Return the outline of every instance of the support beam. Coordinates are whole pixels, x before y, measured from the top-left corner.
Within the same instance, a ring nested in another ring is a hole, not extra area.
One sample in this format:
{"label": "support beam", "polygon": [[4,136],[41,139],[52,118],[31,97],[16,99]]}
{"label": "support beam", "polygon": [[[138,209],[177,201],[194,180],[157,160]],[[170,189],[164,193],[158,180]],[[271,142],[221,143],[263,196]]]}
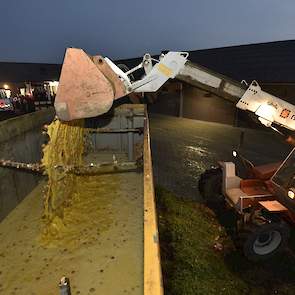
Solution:
{"label": "support beam", "polygon": [[130,133],[128,132],[135,133],[139,133],[139,134],[143,133],[143,128],[125,128],[121,129],[103,128],[96,128],[98,129],[92,128],[87,128],[86,130],[91,133]]}
{"label": "support beam", "polygon": [[0,159],[0,167],[7,168],[23,170],[40,173],[43,173],[43,167],[38,163],[26,163],[18,162],[7,160]]}
{"label": "support beam", "polygon": [[223,75],[210,70],[202,66],[189,62],[187,62],[184,67],[176,77],[179,80],[188,83],[188,84],[199,88],[214,94],[220,97],[230,101],[236,104],[240,99],[247,89],[248,87],[241,83],[227,77]]}
{"label": "support beam", "polygon": [[56,166],[55,169],[61,169],[61,172],[78,175],[97,175],[104,174],[117,173],[134,172],[140,168],[136,162],[124,162],[118,163],[114,162],[110,162],[108,163],[92,164],[92,163],[88,165],[74,166]]}
{"label": "support beam", "polygon": [[[92,163],[85,165],[81,165],[77,166],[73,165],[61,166],[63,165],[53,167],[53,169],[60,170],[61,173],[66,173],[78,175],[94,175],[115,173],[132,172],[136,171],[140,169],[140,165],[136,162],[131,161],[129,162],[119,162],[115,161],[113,162],[96,163]],[[24,170],[42,174],[46,171],[41,164],[37,163],[24,163],[1,159],[0,162],[0,167],[20,170]]]}

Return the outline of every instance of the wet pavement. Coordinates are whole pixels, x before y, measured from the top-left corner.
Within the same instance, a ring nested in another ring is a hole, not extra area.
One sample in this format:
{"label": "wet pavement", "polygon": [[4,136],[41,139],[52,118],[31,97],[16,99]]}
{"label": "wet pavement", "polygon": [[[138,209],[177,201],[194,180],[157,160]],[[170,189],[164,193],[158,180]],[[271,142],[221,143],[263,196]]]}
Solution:
{"label": "wet pavement", "polygon": [[208,168],[217,164],[217,161],[233,161],[232,150],[236,149],[239,145],[242,131],[244,134],[244,139],[240,151],[244,156],[255,164],[262,164],[279,161],[285,158],[292,147],[286,145],[280,137],[272,131],[260,131],[252,129],[238,128],[227,125],[202,121],[151,114],[150,121],[152,149],[154,173],[156,183],[163,186],[181,196],[200,200],[200,196],[198,190],[198,180],[201,173]]}

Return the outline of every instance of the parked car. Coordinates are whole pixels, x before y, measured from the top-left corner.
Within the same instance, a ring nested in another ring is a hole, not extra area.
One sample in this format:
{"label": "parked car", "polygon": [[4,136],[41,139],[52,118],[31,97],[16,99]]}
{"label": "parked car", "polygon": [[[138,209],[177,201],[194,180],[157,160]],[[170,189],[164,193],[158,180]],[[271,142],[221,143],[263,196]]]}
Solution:
{"label": "parked car", "polygon": [[5,99],[0,99],[0,111],[14,111],[14,108],[12,103],[9,98],[3,98]]}
{"label": "parked car", "polygon": [[12,102],[6,95],[5,91],[2,89],[0,89],[0,111],[3,112],[5,111],[12,112],[14,111],[13,103]]}

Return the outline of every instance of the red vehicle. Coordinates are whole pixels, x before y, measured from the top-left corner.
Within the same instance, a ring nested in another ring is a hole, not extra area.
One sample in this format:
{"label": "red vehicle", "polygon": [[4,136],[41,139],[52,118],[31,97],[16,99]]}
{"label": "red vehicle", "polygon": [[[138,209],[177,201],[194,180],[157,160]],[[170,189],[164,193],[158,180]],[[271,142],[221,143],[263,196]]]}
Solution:
{"label": "red vehicle", "polygon": [[5,91],[2,89],[0,89],[0,112],[13,112],[14,110],[14,109],[13,105],[11,101],[6,95]]}

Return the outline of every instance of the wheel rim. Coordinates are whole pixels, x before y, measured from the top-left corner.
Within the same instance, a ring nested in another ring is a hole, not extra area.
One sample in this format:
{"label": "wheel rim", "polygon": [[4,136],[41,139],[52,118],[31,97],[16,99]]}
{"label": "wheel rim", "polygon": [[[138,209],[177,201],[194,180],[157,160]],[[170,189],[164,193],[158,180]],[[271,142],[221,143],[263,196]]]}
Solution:
{"label": "wheel rim", "polygon": [[265,255],[269,254],[274,251],[280,246],[282,239],[281,233],[278,231],[271,231],[269,232],[260,234],[256,239],[254,242],[253,247],[254,252],[259,255]]}

